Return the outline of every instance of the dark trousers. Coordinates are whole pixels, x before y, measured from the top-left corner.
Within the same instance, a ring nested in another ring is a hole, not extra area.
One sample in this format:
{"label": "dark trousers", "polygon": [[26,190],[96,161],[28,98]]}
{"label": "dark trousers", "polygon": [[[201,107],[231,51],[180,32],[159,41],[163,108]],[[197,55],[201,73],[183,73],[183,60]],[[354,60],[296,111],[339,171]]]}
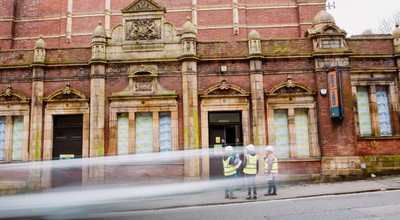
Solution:
{"label": "dark trousers", "polygon": [[248,188],[248,195],[252,196],[251,195],[252,190],[253,191],[253,195],[256,195],[257,193],[256,179],[256,175],[246,174],[245,175],[246,184]]}

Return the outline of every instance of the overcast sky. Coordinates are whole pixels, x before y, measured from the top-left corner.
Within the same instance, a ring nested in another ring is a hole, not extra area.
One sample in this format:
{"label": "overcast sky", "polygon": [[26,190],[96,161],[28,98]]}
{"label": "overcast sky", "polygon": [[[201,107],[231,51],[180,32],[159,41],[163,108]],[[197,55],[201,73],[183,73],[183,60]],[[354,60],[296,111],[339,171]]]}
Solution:
{"label": "overcast sky", "polygon": [[400,11],[400,0],[326,0],[331,3],[335,1],[335,8],[327,9],[330,14],[334,16],[337,25],[348,33],[348,37],[359,34],[368,29],[372,29],[375,33],[378,30],[379,24],[383,19],[387,19],[392,18],[395,11]]}

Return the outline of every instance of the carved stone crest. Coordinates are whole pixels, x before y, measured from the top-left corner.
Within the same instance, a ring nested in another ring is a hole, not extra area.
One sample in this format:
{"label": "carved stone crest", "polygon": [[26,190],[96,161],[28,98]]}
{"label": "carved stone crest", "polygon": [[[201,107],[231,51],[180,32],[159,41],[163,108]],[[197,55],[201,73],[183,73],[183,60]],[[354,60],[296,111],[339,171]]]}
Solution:
{"label": "carved stone crest", "polygon": [[126,40],[148,40],[161,39],[161,29],[160,25],[161,21],[158,19],[135,19],[137,20],[133,20],[127,21],[126,26]]}
{"label": "carved stone crest", "polygon": [[152,90],[152,81],[137,81],[135,84],[135,91],[138,92],[152,92],[153,88]]}

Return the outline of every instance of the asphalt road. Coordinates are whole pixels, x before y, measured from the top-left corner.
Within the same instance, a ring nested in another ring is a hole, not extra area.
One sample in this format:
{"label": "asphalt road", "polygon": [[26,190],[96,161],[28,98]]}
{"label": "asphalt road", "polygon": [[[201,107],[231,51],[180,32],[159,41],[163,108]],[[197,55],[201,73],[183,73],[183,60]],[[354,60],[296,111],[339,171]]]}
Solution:
{"label": "asphalt road", "polygon": [[184,220],[189,219],[224,219],[228,220],[239,219],[272,219],[276,220],[293,219],[366,219],[400,219],[400,191],[385,191],[381,192],[375,192],[354,194],[327,196],[280,200],[258,201],[243,203],[230,204],[207,206],[200,206],[181,208],[139,211],[112,212],[112,207],[108,207],[108,211],[104,213],[99,212],[85,217],[92,219],[111,219],[115,220],[126,219],[139,219],[143,220],[158,219]]}

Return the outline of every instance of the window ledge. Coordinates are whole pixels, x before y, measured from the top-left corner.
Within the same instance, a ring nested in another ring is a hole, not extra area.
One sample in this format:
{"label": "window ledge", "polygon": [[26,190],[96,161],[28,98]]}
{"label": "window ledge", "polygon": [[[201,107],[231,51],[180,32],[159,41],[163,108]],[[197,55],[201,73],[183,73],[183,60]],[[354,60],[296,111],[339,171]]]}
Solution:
{"label": "window ledge", "polygon": [[400,135],[393,135],[391,136],[359,136],[358,135],[357,140],[389,140],[400,139]]}
{"label": "window ledge", "polygon": [[278,163],[281,162],[312,162],[321,161],[321,157],[313,157],[297,158],[279,158],[278,156]]}

